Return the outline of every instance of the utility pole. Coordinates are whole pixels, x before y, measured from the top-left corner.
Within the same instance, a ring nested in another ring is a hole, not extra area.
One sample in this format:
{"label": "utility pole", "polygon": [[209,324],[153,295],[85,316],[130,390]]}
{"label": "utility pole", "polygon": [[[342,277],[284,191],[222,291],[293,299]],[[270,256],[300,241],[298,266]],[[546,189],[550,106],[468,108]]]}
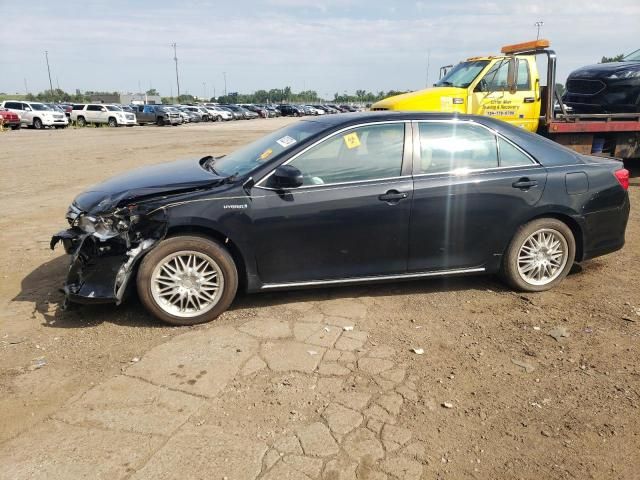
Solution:
{"label": "utility pole", "polygon": [[23,77],[25,90],[25,95],[28,95],[29,92],[28,91],[27,81],[26,76],[24,79]]}
{"label": "utility pole", "polygon": [[178,44],[174,43],[172,44],[174,51],[174,57],[176,74],[177,90],[178,99],[180,96],[180,88],[178,70],[178,61],[176,48]]}
{"label": "utility pole", "polygon": [[429,85],[429,78],[430,60],[430,49],[428,49],[427,59],[426,70],[426,86],[428,89]]}
{"label": "utility pole", "polygon": [[227,94],[227,87],[226,72],[223,72],[224,84],[224,95],[226,98]]}
{"label": "utility pole", "polygon": [[207,99],[206,98],[206,82],[203,82],[203,98]]}
{"label": "utility pole", "polygon": [[53,89],[51,77],[50,68],[48,58],[48,51],[45,51],[45,57],[47,66],[49,82],[50,84],[50,92],[52,96],[53,94]]}
{"label": "utility pole", "polygon": [[544,23],[543,21],[538,21],[534,23],[537,28],[537,35],[536,39],[537,41],[540,37],[540,30]]}

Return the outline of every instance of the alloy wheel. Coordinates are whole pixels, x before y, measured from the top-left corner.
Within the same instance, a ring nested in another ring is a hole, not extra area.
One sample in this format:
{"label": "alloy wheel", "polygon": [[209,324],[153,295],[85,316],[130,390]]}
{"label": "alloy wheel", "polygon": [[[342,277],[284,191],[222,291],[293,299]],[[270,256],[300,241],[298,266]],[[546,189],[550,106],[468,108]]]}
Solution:
{"label": "alloy wheel", "polygon": [[220,266],[209,256],[201,252],[185,250],[170,254],[159,262],[154,269],[151,276],[151,291],[153,298],[158,306],[167,313],[177,317],[186,318],[198,316],[209,311],[220,301],[224,288],[224,277]]}
{"label": "alloy wheel", "polygon": [[524,281],[532,285],[541,286],[548,284],[557,278],[563,271],[567,263],[568,255],[568,246],[567,241],[563,235],[555,229],[545,228],[536,231],[526,238],[519,250],[517,260],[518,273]]}

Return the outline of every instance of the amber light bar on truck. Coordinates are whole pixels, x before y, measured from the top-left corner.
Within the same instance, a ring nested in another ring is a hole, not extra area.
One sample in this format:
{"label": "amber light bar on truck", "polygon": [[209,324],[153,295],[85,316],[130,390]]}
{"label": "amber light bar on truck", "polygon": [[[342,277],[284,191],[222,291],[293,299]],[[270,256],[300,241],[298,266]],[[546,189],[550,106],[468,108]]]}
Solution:
{"label": "amber light bar on truck", "polygon": [[550,44],[549,40],[543,39],[532,41],[517,44],[507,45],[502,47],[501,52],[505,54],[513,54],[521,52],[528,52],[541,49],[548,48]]}

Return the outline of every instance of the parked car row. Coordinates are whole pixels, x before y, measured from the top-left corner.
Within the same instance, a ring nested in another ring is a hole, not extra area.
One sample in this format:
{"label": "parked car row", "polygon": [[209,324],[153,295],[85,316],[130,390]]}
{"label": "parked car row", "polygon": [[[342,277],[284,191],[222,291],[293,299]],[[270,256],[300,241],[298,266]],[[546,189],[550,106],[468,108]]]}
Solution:
{"label": "parked car row", "polygon": [[282,116],[291,116],[320,115],[359,111],[359,108],[348,105],[320,104],[307,105],[295,104],[220,104],[214,103],[179,105],[152,104],[142,105],[123,105],[98,103],[62,104],[7,100],[0,103],[0,119],[4,127],[15,129],[22,127],[30,127],[38,129],[49,127],[64,128],[73,123],[78,126],[95,125],[107,125],[111,127],[153,124],[160,126],[169,125],[175,126],[186,123],[213,122],[236,120],[249,120],[259,118],[272,118]]}

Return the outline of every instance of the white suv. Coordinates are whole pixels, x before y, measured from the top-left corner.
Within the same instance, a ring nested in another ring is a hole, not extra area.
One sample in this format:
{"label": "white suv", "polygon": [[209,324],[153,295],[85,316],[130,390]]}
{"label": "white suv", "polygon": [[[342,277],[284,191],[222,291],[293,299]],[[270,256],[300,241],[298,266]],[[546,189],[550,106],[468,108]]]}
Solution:
{"label": "white suv", "polygon": [[209,113],[211,121],[233,120],[234,116],[230,111],[223,108],[217,105],[211,104],[207,104],[203,106]]}
{"label": "white suv", "polygon": [[70,116],[71,121],[75,121],[78,126],[84,126],[89,123],[98,124],[106,124],[112,127],[123,126],[132,126],[137,124],[135,114],[125,111],[116,105],[102,104],[74,104]]}
{"label": "white suv", "polygon": [[36,102],[6,100],[2,102],[1,106],[19,115],[22,125],[39,129],[49,126],[57,128],[64,128],[68,126],[68,121],[66,116],[63,112],[55,111],[42,103]]}

